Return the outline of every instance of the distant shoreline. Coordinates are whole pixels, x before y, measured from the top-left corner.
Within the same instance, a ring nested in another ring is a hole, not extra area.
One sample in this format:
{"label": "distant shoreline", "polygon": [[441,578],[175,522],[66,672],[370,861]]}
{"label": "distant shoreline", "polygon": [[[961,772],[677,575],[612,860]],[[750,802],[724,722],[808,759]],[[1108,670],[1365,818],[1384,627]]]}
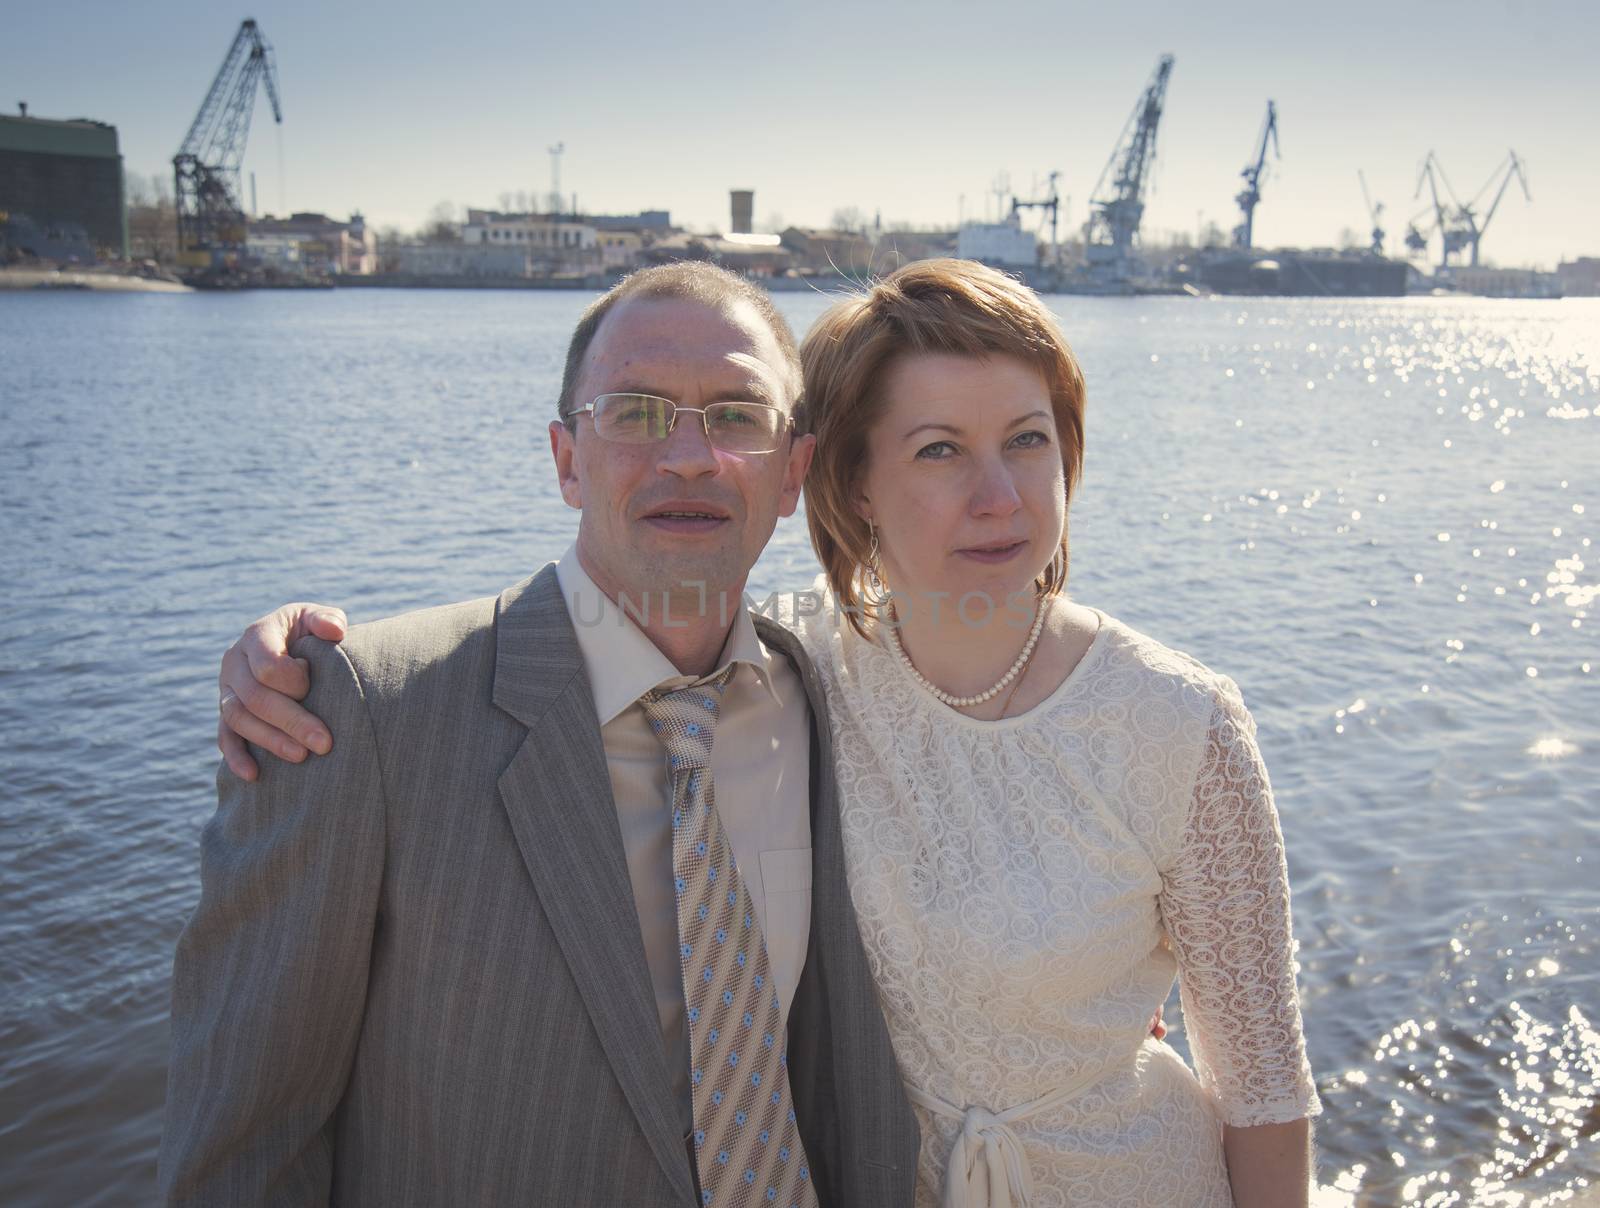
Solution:
{"label": "distant shoreline", "polygon": [[[312,282],[249,282],[230,287],[239,290],[278,290],[315,288],[601,292],[620,281],[620,274],[554,278],[478,278],[454,276],[386,273],[370,275],[338,275]],[[67,291],[171,294],[209,292],[169,279],[124,273],[96,266],[74,269],[0,268],[0,293],[32,291]],[[842,276],[823,277],[776,277],[759,280],[761,287],[772,293],[815,293],[830,299],[861,290],[866,283]],[[1321,296],[1266,293],[1212,293],[1192,289],[1149,291],[1151,295],[1258,299],[1309,298]],[[1517,296],[1457,293],[1438,290],[1404,296],[1476,298],[1482,300],[1519,300]],[[1039,286],[1040,293],[1051,296],[1082,295],[1082,291]],[[1143,295],[1088,294],[1122,299]],[[1339,295],[1346,298],[1372,298],[1386,295]],[[1558,300],[1559,296],[1540,296],[1536,300]]]}
{"label": "distant shoreline", "polygon": [[128,293],[194,293],[191,287],[175,281],[110,272],[88,270],[22,269],[0,269],[0,291],[40,290],[45,291],[63,290]]}
{"label": "distant shoreline", "polygon": [[[385,273],[365,276],[343,275],[332,277],[331,282],[337,288],[391,288],[591,291],[602,292],[621,280],[623,273],[595,274],[584,277],[534,278],[477,278],[456,276]],[[765,278],[757,282],[770,292],[799,292],[810,291],[833,293],[842,288],[856,288],[860,284],[844,276],[823,277]]]}
{"label": "distant shoreline", "polygon": [[483,278],[417,274],[384,273],[367,275],[343,274],[329,278],[335,288],[390,288],[532,290],[603,291],[615,282],[602,275],[580,278]]}
{"label": "distant shoreline", "polygon": [[[314,288],[399,289],[602,292],[622,279],[619,274],[571,278],[478,278],[455,276],[406,274],[354,275],[350,273],[310,282],[247,282],[230,288],[242,290],[274,290]],[[179,293],[208,292],[174,281],[93,268],[78,269],[0,268],[0,292],[73,290],[96,292],[147,293]],[[860,284],[844,277],[764,279],[760,284],[771,292],[815,292],[832,296],[843,290],[858,288]]]}

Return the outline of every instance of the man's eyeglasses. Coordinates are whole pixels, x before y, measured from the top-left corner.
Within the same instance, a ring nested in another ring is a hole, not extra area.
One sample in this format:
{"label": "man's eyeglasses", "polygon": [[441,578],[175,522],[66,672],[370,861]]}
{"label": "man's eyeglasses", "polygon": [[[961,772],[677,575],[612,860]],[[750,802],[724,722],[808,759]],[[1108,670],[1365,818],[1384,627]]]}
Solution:
{"label": "man's eyeglasses", "polygon": [[599,396],[586,406],[573,409],[569,417],[585,411],[592,415],[597,435],[606,440],[626,444],[651,444],[667,439],[681,414],[700,414],[708,441],[713,448],[730,453],[752,454],[771,452],[779,447],[791,423],[791,417],[779,408],[759,403],[739,401],[712,402],[703,408],[682,407],[667,399],[644,394],[614,393]]}

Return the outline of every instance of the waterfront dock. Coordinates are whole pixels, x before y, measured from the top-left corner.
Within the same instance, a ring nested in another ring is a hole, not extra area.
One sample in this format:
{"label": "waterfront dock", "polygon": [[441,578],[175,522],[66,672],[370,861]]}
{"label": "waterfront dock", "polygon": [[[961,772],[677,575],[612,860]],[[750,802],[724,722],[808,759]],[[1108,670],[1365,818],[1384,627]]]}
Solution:
{"label": "waterfront dock", "polygon": [[0,269],[0,291],[21,290],[82,290],[99,292],[180,293],[192,292],[189,286],[166,279],[94,270],[65,270],[50,268]]}

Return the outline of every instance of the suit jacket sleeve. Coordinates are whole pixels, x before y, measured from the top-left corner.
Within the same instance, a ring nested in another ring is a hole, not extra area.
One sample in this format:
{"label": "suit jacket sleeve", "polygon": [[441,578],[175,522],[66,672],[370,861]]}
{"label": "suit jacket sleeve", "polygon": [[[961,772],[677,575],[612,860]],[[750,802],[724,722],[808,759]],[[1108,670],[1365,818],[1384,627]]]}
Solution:
{"label": "suit jacket sleeve", "polygon": [[377,746],[358,677],[341,649],[311,637],[295,647],[311,664],[312,691],[306,703],[338,736],[332,753],[297,765],[262,758],[260,779],[251,784],[219,770],[217,812],[202,830],[201,897],[178,942],[173,976],[172,1045],[159,1179],[163,1203],[175,1204],[279,1205],[325,1203],[330,1195],[334,1114],[345,1090],[362,1021],[383,867],[385,802]]}

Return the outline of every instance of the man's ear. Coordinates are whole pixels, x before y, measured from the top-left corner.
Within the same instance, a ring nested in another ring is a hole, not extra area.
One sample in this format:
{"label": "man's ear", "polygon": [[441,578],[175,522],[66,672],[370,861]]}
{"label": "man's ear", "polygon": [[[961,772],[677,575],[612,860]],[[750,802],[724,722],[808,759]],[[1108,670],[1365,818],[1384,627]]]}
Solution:
{"label": "man's ear", "polygon": [[794,437],[787,455],[780,495],[779,516],[786,517],[793,515],[796,509],[803,484],[815,451],[816,438],[812,433]]}
{"label": "man's ear", "polygon": [[548,425],[552,453],[561,494],[565,502],[574,509],[582,510],[581,479],[579,474],[576,446],[576,435],[562,420],[555,420]]}

